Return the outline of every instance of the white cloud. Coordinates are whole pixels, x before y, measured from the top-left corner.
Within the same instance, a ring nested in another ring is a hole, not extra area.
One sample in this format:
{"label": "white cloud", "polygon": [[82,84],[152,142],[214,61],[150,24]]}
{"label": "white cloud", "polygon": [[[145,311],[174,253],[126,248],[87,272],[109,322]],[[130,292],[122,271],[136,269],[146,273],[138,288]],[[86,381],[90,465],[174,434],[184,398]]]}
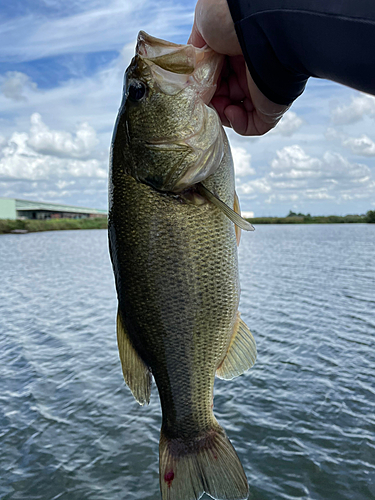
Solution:
{"label": "white cloud", "polygon": [[269,182],[267,178],[259,178],[239,185],[237,188],[237,193],[248,195],[255,194],[255,195],[268,193],[272,191],[272,187]]}
{"label": "white cloud", "polygon": [[342,131],[332,127],[330,127],[326,130],[325,134],[325,138],[328,140],[337,141],[335,140],[340,140],[340,141],[344,140],[346,136]]}
{"label": "white cloud", "polygon": [[67,204],[105,209],[107,206],[107,184],[106,179],[90,178],[75,178],[68,181],[66,185],[62,185],[64,181],[53,179],[45,180],[27,181],[17,180],[4,182],[0,182],[1,195],[6,197]]}
{"label": "white cloud", "polygon": [[331,127],[326,130],[325,136],[327,140],[339,141],[343,147],[348,148],[355,154],[361,156],[370,157],[375,156],[375,144],[373,140],[364,134],[358,137],[351,137],[341,131]]}
{"label": "white cloud", "polygon": [[[72,204],[83,203],[89,206],[106,206],[106,182],[110,140],[122,94],[123,74],[133,56],[138,31],[142,29],[153,35],[177,42],[182,42],[187,39],[193,21],[194,4],[171,0],[131,2],[127,0],[70,0],[63,2],[48,0],[41,10],[37,2],[18,16],[3,18],[0,33],[0,45],[1,59],[5,68],[8,63],[21,71],[0,75],[0,108],[2,112],[0,123],[0,136],[6,137],[0,144],[0,177],[1,195],[46,199],[46,193]],[[38,82],[38,86],[24,73],[25,69]],[[33,114],[33,124],[30,130],[29,119]],[[27,66],[16,64],[28,61]]]}
{"label": "white cloud", "polygon": [[241,147],[237,147],[233,146],[231,149],[234,163],[235,173],[236,177],[243,177],[249,175],[255,175],[255,170],[251,166],[251,155],[245,148]]}
{"label": "white cloud", "polygon": [[36,89],[36,84],[25,74],[21,72],[15,71],[8,71],[2,79],[0,89],[3,95],[7,98],[16,101],[28,101],[23,91],[27,88]]}
{"label": "white cloud", "polygon": [[363,156],[375,156],[375,144],[367,135],[363,135],[357,138],[353,137],[349,137],[343,140],[342,145],[351,149],[353,153]]}
{"label": "white cloud", "polygon": [[277,158],[273,159],[271,163],[271,168],[276,171],[276,176],[278,171],[291,172],[296,172],[302,170],[306,172],[312,172],[316,169],[319,164],[319,160],[316,158],[312,158],[308,156],[300,146],[295,145],[285,147],[281,150],[277,151]]}
{"label": "white cloud", "polygon": [[51,155],[64,158],[83,158],[87,157],[91,154],[98,143],[95,130],[87,123],[83,123],[77,127],[75,138],[70,132],[50,130],[43,122],[39,113],[34,113],[31,117],[31,127],[28,141],[28,145],[37,152],[47,155]]}
{"label": "white cloud", "polygon": [[269,195],[265,201],[269,204],[277,202],[312,200],[334,200],[335,202],[362,198],[369,198],[375,195],[375,182],[372,178],[371,171],[367,165],[350,162],[340,154],[327,151],[319,158],[310,156],[298,145],[292,145],[277,151],[276,156],[271,162],[271,168],[265,176],[239,185],[237,189],[240,194],[256,197],[263,194]]}
{"label": "white cloud", "polygon": [[287,111],[286,113],[277,125],[269,134],[278,134],[289,137],[295,132],[300,129],[304,122],[295,112],[291,111]]}
{"label": "white cloud", "polygon": [[[0,194],[34,199],[59,200],[66,203],[105,207],[109,143],[121,97],[123,74],[133,55],[137,32],[143,29],[156,36],[182,43],[186,40],[193,20],[194,1],[189,3],[171,0],[130,2],[126,0],[68,0],[64,3],[54,0],[47,0],[41,13],[37,2],[21,17],[3,20],[0,36],[0,49],[5,69],[8,61],[19,71],[0,76],[0,107],[2,112],[0,134],[7,138],[0,140]],[[261,213],[266,198],[273,197],[276,201],[270,209],[276,208],[278,198],[287,204],[301,199],[332,200],[324,209],[335,204],[337,200],[367,198],[372,201],[375,195],[371,173],[366,165],[356,165],[345,161],[344,149],[368,157],[366,162],[371,166],[371,144],[363,140],[364,135],[375,140],[363,121],[363,128],[346,129],[347,134],[336,138],[335,150],[341,153],[340,158],[326,156],[322,136],[329,120],[329,104],[333,95],[347,98],[346,105],[334,110],[333,117],[345,123],[375,114],[372,98],[358,94],[361,98],[350,102],[351,90],[311,80],[307,89],[272,132],[261,138],[243,138],[229,130],[235,163],[238,190],[244,197],[244,202],[255,201],[243,208]],[[38,87],[21,71],[27,71],[38,83]],[[295,137],[304,142],[294,146],[289,137]],[[28,61],[27,65],[15,65],[21,61]],[[31,114],[33,118],[31,129],[29,123]]]}
{"label": "white cloud", "polygon": [[[275,184],[279,184],[281,188],[290,186],[295,187],[302,184],[307,185],[305,186],[323,182],[342,183],[346,180],[354,181],[365,180],[369,178],[370,170],[366,165],[356,163],[352,164],[340,154],[331,152],[325,152],[322,158],[310,157],[299,145],[295,145],[284,148],[277,152],[277,157],[271,163],[271,171],[268,176]],[[293,180],[291,184],[285,183],[280,185],[280,180],[288,181]]]}
{"label": "white cloud", "polygon": [[268,197],[265,201],[265,203],[271,204],[277,201],[285,202],[288,201],[297,201],[299,198],[300,197],[296,194],[272,194],[272,195]]}
{"label": "white cloud", "polygon": [[149,30],[151,34],[167,38],[173,36],[181,25],[193,23],[193,5],[186,5],[167,1],[152,2],[148,0],[139,0],[135,2],[120,0],[102,0],[98,2],[87,2],[81,10],[72,9],[59,16],[45,16],[36,10],[22,17],[15,18],[3,23],[0,35],[0,44],[3,59],[8,60],[24,61],[64,54],[99,52],[103,50],[119,50],[126,40],[135,39],[139,29]]}
{"label": "white cloud", "polygon": [[79,128],[75,138],[63,131],[50,131],[43,123],[39,114],[33,114],[32,119],[32,125],[29,133],[14,132],[8,141],[3,141],[0,153],[0,177],[4,180],[22,180],[29,181],[53,179],[57,182],[62,179],[77,178],[91,178],[105,179],[107,175],[107,168],[96,158],[77,159],[82,156],[86,156],[95,143],[95,132],[89,125],[85,124]]}
{"label": "white cloud", "polygon": [[366,115],[371,117],[375,116],[375,97],[365,94],[361,94],[352,98],[351,104],[339,106],[332,110],[332,121],[337,124],[347,124],[354,123],[362,119]]}

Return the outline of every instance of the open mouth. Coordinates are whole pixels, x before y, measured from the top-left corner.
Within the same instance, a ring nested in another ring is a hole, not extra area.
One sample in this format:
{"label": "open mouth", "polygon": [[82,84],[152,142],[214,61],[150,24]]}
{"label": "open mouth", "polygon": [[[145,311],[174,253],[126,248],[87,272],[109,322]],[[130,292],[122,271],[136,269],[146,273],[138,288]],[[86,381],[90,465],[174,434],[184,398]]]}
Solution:
{"label": "open mouth", "polygon": [[209,103],[216,90],[217,83],[224,61],[224,56],[218,54],[206,46],[202,48],[197,48],[192,45],[182,45],[169,42],[153,37],[142,31],[138,34],[136,53],[149,65],[154,78],[158,83],[163,91],[169,94],[173,94],[187,86],[193,86],[199,96],[205,104]]}

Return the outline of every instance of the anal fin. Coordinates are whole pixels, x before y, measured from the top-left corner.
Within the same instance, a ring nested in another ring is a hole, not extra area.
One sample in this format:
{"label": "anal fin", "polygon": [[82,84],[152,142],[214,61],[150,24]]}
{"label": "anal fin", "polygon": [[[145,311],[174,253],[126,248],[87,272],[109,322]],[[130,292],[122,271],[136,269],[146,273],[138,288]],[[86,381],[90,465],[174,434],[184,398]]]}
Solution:
{"label": "anal fin", "polygon": [[119,353],[121,362],[124,379],[131,391],[134,397],[140,405],[149,404],[151,391],[151,381],[152,379],[150,371],[138,354],[131,343],[120,316],[119,311],[117,314],[117,337]]}
{"label": "anal fin", "polygon": [[240,317],[240,313],[238,311],[236,321],[234,326],[233,333],[226,355],[223,361],[216,371],[216,375],[221,379],[230,380],[240,375],[253,366],[255,362],[257,354],[255,341],[249,329]]}

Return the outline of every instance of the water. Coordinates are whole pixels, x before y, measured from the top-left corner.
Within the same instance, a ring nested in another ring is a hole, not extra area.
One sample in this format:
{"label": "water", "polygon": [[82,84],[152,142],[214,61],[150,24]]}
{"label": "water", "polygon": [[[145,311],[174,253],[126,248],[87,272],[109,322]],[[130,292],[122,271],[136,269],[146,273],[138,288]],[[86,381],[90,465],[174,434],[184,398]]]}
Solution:
{"label": "water", "polygon": [[[252,500],[304,499],[325,500],[375,500],[375,225],[352,225],[280,226],[258,226],[255,234],[243,234],[240,250],[242,296],[240,309],[258,343],[258,360],[253,370],[231,382],[217,380],[215,388],[215,413],[237,450],[249,480]],[[20,500],[158,500],[158,441],[161,418],[159,402],[155,385],[150,406],[141,409],[123,383],[117,351],[115,330],[116,300],[105,231],[62,231],[55,232],[0,236],[0,499]]]}

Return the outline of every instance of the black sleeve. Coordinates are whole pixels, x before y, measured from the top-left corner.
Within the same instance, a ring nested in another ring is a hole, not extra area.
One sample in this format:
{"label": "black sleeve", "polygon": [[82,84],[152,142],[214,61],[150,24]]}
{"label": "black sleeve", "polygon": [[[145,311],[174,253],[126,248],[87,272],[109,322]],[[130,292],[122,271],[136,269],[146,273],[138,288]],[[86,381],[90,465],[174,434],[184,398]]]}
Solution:
{"label": "black sleeve", "polygon": [[279,104],[289,104],[301,94],[310,76],[332,80],[362,91],[375,95],[375,0],[227,0],[249,71],[260,90],[272,101]]}

